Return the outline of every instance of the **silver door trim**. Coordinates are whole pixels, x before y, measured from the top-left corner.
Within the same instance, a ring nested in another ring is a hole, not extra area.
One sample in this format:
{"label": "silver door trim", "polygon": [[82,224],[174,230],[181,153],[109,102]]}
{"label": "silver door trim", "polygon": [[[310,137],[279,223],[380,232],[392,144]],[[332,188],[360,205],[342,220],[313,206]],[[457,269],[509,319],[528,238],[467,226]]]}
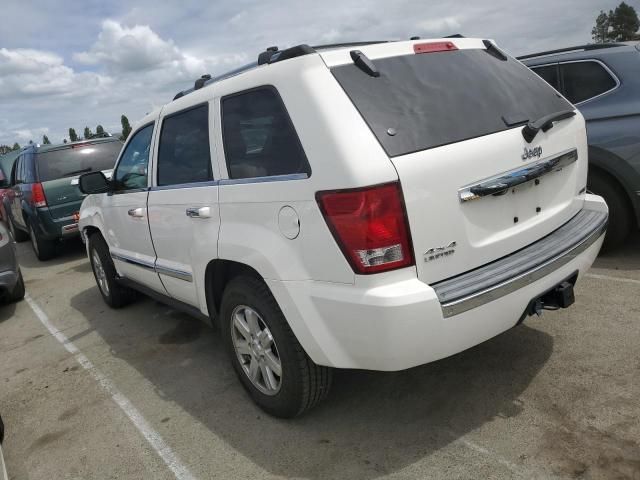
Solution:
{"label": "silver door trim", "polygon": [[117,260],[152,271],[158,274],[161,274],[175,278],[189,282],[193,282],[193,277],[191,273],[158,265],[153,263],[124,255],[111,252],[112,259]]}

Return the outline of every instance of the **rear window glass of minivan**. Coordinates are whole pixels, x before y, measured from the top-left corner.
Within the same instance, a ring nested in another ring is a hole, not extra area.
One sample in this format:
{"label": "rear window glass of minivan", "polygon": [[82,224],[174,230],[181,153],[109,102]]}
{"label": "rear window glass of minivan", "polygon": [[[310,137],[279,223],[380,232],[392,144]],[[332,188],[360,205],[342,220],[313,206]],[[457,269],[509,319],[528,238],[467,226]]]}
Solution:
{"label": "rear window glass of minivan", "polygon": [[482,49],[466,49],[453,51],[407,55],[372,60],[380,74],[379,78],[370,76],[351,63],[331,68],[333,74],[365,120],[389,156],[397,156],[498,132],[520,125],[526,120],[533,121],[548,114],[573,108],[537,75],[512,57],[502,60]]}
{"label": "rear window glass of minivan", "polygon": [[99,171],[113,169],[122,145],[121,141],[113,141],[82,145],[44,152],[36,153],[39,182],[43,182],[66,177],[72,177],[93,171]]}

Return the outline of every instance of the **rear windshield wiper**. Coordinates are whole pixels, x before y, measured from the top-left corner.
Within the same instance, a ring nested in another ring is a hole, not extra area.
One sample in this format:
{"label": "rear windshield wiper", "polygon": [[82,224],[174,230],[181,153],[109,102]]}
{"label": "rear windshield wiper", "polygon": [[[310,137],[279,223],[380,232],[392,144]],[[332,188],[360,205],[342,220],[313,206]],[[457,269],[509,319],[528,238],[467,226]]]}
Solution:
{"label": "rear windshield wiper", "polygon": [[91,172],[93,168],[89,167],[87,168],[86,168],[70,172],[67,173],[62,176],[65,177],[74,176],[79,174]]}
{"label": "rear windshield wiper", "polygon": [[373,77],[378,77],[381,75],[373,63],[364,53],[359,50],[350,50],[350,55],[355,65],[361,70],[367,74]]}
{"label": "rear windshield wiper", "polygon": [[573,117],[577,113],[572,109],[570,110],[563,110],[544,116],[537,120],[528,123],[522,130],[522,135],[527,143],[531,143],[540,130],[544,132],[548,131],[549,129],[553,127],[554,122]]}

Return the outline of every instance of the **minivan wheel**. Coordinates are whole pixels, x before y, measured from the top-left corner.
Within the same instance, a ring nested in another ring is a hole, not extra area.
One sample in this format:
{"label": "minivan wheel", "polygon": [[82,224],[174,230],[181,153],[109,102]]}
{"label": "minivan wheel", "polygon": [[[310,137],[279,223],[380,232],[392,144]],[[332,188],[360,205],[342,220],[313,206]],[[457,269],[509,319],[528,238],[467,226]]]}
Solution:
{"label": "minivan wheel", "polygon": [[44,261],[48,260],[54,257],[56,253],[56,242],[54,241],[45,239],[40,236],[33,227],[34,226],[29,226],[29,234],[34,252],[39,260]]}
{"label": "minivan wheel", "polygon": [[607,230],[602,249],[603,252],[610,251],[620,246],[628,237],[630,233],[633,220],[632,212],[621,188],[605,177],[596,173],[592,173],[588,179],[588,189],[595,194],[603,197],[609,208],[609,214]]}
{"label": "minivan wheel", "polygon": [[238,276],[230,281],[223,294],[220,316],[224,341],[234,369],[239,379],[254,401],[266,412],[276,417],[292,418],[313,407],[328,395],[333,374],[330,368],[316,365],[307,355],[291,330],[285,318],[267,286],[261,280],[247,276]]}
{"label": "minivan wheel", "polygon": [[9,229],[15,241],[19,243],[23,242],[29,239],[29,237],[27,233],[15,227],[12,217],[9,215],[7,215]]}
{"label": "minivan wheel", "polygon": [[117,274],[112,259],[110,255],[108,246],[102,236],[97,233],[95,233],[89,237],[89,258],[96,282],[99,290],[106,304],[113,308],[120,308],[130,303],[135,297],[135,292],[129,288],[122,285],[117,281]]}

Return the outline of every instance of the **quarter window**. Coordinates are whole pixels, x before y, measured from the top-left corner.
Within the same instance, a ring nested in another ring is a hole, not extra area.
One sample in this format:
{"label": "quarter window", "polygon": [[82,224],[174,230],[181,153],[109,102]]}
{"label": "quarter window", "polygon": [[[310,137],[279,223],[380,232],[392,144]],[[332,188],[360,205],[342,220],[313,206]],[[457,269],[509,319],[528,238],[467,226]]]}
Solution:
{"label": "quarter window", "polygon": [[531,69],[553,87],[557,90],[560,90],[560,85],[558,69],[558,64],[539,67],[534,67]]}
{"label": "quarter window", "polygon": [[213,180],[210,155],[208,120],[208,103],[189,110],[166,117],[163,122],[162,130],[159,144],[157,182],[159,186],[201,182]]}
{"label": "quarter window", "polygon": [[617,83],[611,75],[600,63],[593,61],[585,61],[583,62],[566,63],[560,65],[563,80],[565,97],[575,104],[589,99],[606,92],[616,87]]}
{"label": "quarter window", "polygon": [[153,129],[153,123],[136,132],[126,147],[121,157],[113,177],[113,188],[117,191],[122,190],[141,189],[147,187],[147,177],[149,154]]}
{"label": "quarter window", "polygon": [[310,175],[310,167],[288,114],[277,92],[272,87],[264,87],[223,98],[222,103],[222,129],[224,149],[229,178],[236,179],[295,174],[303,174]]}

